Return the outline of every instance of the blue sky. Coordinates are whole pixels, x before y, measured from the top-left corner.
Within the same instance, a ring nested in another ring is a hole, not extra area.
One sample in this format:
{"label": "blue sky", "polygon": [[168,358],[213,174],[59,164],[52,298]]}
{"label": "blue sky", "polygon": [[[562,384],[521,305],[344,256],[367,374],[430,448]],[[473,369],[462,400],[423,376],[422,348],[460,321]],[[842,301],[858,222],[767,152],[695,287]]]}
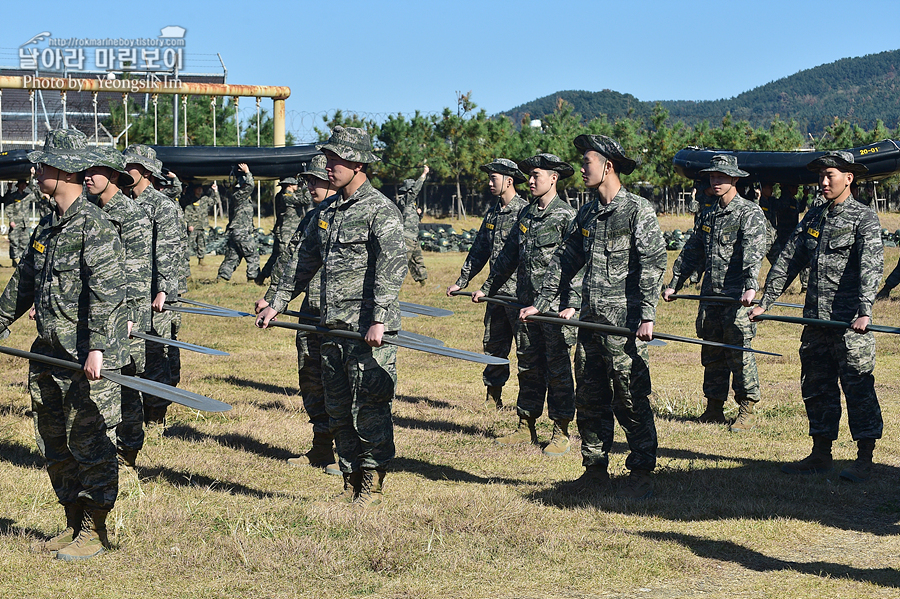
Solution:
{"label": "blue sky", "polygon": [[[186,27],[187,71],[219,70],[215,53],[222,53],[231,83],[291,86],[292,94],[287,103],[288,127],[302,137],[322,115],[340,109],[382,119],[388,113],[436,112],[455,104],[455,93],[472,91],[474,102],[492,114],[562,89],[615,90],[646,100],[727,98],[798,71],[839,59],[900,48],[897,30],[900,1],[872,0],[866,3],[769,1],[739,2],[723,0],[643,1],[479,2],[470,0],[418,2],[345,0],[328,2],[239,2],[230,0],[208,3],[157,1],[149,4],[85,3],[73,11],[73,3],[51,0],[35,5],[25,2],[5,3],[0,65],[15,65],[18,46],[40,31],[50,31],[54,37],[156,37],[166,24]],[[252,111],[249,99],[243,111]]]}

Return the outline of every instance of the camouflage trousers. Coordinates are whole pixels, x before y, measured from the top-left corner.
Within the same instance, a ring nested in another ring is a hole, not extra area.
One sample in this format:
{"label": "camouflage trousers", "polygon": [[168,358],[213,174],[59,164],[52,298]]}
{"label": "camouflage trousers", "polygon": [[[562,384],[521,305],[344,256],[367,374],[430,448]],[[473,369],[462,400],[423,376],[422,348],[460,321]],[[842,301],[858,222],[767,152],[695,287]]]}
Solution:
{"label": "camouflage trousers", "polygon": [[525,322],[518,325],[516,335],[519,391],[516,408],[519,416],[525,418],[538,418],[542,414],[545,398],[549,418],[554,421],[561,420],[570,421],[574,419],[575,411],[575,391],[570,350],[577,334],[573,327],[562,327],[543,323]]}
{"label": "camouflage trousers", "polygon": [[[172,346],[155,343],[146,343],[146,361],[143,378],[176,387],[180,381],[180,349]],[[159,313],[153,312],[152,318],[151,334],[168,339],[176,339],[180,329],[181,321],[180,314],[168,311]],[[165,414],[165,410],[171,402],[152,395],[143,394],[144,422],[156,419],[153,415]]]}
{"label": "camouflage trousers", "polygon": [[[735,402],[740,403],[748,401],[756,403],[760,400],[760,385],[754,353],[707,346],[701,346],[701,363],[704,368],[703,393],[707,399],[724,402],[728,399],[729,384],[734,391]],[[750,309],[738,304],[713,304],[701,303],[696,322],[696,333],[701,339],[745,347],[750,347],[756,332],[756,324],[750,321],[748,317]]]}
{"label": "camouflage trousers", "polygon": [[192,254],[200,258],[205,257],[207,252],[206,245],[207,241],[206,236],[206,229],[199,227],[195,227],[194,230],[188,233],[188,247],[189,255]]}
{"label": "camouflage trousers", "polygon": [[13,260],[20,261],[24,256],[28,248],[31,235],[29,228],[23,225],[19,225],[9,231],[8,237],[9,245],[9,257]]}
{"label": "camouflage trousers", "polygon": [[[144,433],[143,428],[144,418],[143,401],[140,392],[126,387],[121,387],[121,421],[116,428],[116,446],[122,450],[141,450],[144,442]],[[145,341],[134,337],[131,341],[131,362],[121,369],[121,373],[125,375],[143,377],[145,365]]]}
{"label": "camouflage trousers", "polygon": [[46,462],[51,483],[60,503],[65,506],[79,503],[89,509],[113,509],[118,491],[118,468],[115,443],[115,428],[119,421],[121,404],[120,386],[106,379],[90,382],[82,371],[59,369],[32,362],[28,373],[37,445]]}
{"label": "camouflage trousers", "polygon": [[799,352],[801,363],[801,390],[809,422],[809,435],[837,440],[841,415],[840,386],[843,390],[846,401],[849,428],[853,439],[878,439],[882,437],[883,423],[880,406],[875,391],[873,370],[875,365],[875,341],[873,333],[859,334],[851,330],[806,326],[803,330]]}
{"label": "camouflage trousers", "polygon": [[[501,306],[494,304],[485,304],[483,348],[484,353],[495,357],[508,358],[518,324],[518,309]],[[504,386],[509,378],[510,372],[509,364],[504,365],[487,365],[483,372],[483,381],[486,386]]]}
{"label": "camouflage trousers", "polygon": [[360,340],[329,338],[321,344],[321,366],[326,408],[342,472],[351,473],[362,469],[384,469],[395,455],[395,450],[391,410],[396,386],[396,346],[387,344],[375,349]]}
{"label": "camouflage trousers", "polygon": [[420,245],[417,238],[404,236],[404,240],[407,248],[408,270],[416,282],[427,281],[428,275]]}
{"label": "camouflage trousers", "polygon": [[326,434],[330,436],[329,418],[326,409],[322,379],[320,342],[321,336],[300,331],[296,336],[296,345],[298,356],[298,370],[299,386],[304,408],[308,415],[314,434]]}
{"label": "camouflage trousers", "polygon": [[[630,470],[651,470],[655,468],[658,443],[653,414],[650,404],[651,384],[647,344],[632,337],[613,336],[580,328],[575,356],[577,426],[582,440],[582,454],[584,467],[598,465],[607,466],[614,436],[614,417],[623,429],[630,449],[625,466]],[[595,316],[595,322],[623,326],[622,322],[611,322]]]}
{"label": "camouflage trousers", "polygon": [[254,232],[238,235],[231,232],[228,239],[224,259],[218,270],[218,277],[229,281],[232,275],[242,259],[246,261],[246,275],[248,280],[254,280],[259,273],[259,258],[257,238]]}

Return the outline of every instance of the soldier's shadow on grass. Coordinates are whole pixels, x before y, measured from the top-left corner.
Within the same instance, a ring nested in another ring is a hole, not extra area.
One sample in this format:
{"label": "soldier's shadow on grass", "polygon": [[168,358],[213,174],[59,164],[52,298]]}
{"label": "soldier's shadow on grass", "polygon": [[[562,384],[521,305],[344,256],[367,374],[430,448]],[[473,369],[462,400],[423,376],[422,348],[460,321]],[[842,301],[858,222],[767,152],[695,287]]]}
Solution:
{"label": "soldier's shadow on grass", "polygon": [[25,468],[43,468],[45,465],[45,460],[40,454],[31,447],[11,442],[8,440],[0,440],[0,460],[6,463]]}
{"label": "soldier's shadow on grass", "polygon": [[241,495],[258,499],[270,498],[283,496],[283,494],[263,491],[237,483],[219,480],[200,474],[176,470],[164,467],[154,467],[150,468],[140,467],[139,474],[141,479],[156,479],[164,481],[174,487],[191,487],[210,490],[224,493]]}
{"label": "soldier's shadow on grass", "polygon": [[401,417],[395,415],[392,420],[396,426],[409,429],[431,431],[437,431],[451,433],[460,433],[478,437],[487,438],[484,430],[474,426],[462,425],[452,422],[444,420],[429,420]]}
{"label": "soldier's shadow on grass", "polygon": [[399,457],[392,459],[390,469],[394,471],[402,471],[412,473],[434,481],[446,481],[481,484],[506,484],[511,485],[528,484],[527,481],[502,477],[485,477],[477,475],[446,465],[432,463],[412,458]]}
{"label": "soldier's shadow on grass", "polygon": [[828,562],[801,562],[784,560],[769,556],[729,541],[715,540],[677,532],[638,531],[633,534],[657,541],[673,541],[683,545],[699,557],[733,562],[749,570],[760,572],[768,572],[789,571],[829,578],[848,579],[884,587],[900,588],[900,571],[893,568],[882,568],[866,569]]}
{"label": "soldier's shadow on grass", "polygon": [[396,401],[412,404],[418,404],[423,403],[432,408],[437,408],[452,409],[456,407],[451,403],[439,400],[435,400],[427,397],[417,396],[396,395]]}
{"label": "soldier's shadow on grass", "polygon": [[22,535],[28,537],[33,540],[47,540],[51,536],[43,532],[32,528],[17,526],[13,520],[6,518],[0,518],[0,536],[4,537]]}
{"label": "soldier's shadow on grass", "polygon": [[224,382],[242,388],[250,388],[261,392],[284,396],[295,396],[300,392],[297,388],[292,386],[288,387],[244,378],[233,375],[209,375],[201,379],[212,382]]}
{"label": "soldier's shadow on grass", "polygon": [[261,457],[282,461],[295,456],[296,454],[284,449],[270,445],[248,436],[234,433],[214,434],[204,433],[184,424],[176,424],[166,429],[164,437],[197,443],[209,440],[223,447],[255,454]]}
{"label": "soldier's shadow on grass", "polygon": [[[850,460],[836,460],[834,470],[828,475],[792,476],[780,472],[781,462],[710,454],[694,451],[660,448],[653,498],[641,501],[625,501],[614,497],[626,474],[616,474],[609,484],[592,492],[574,495],[564,488],[566,481],[557,482],[548,488],[530,495],[533,501],[566,509],[578,508],[588,505],[610,512],[651,514],[668,520],[685,522],[736,519],[770,520],[774,518],[787,518],[821,523],[835,528],[865,532],[881,536],[900,534],[900,496],[896,490],[900,484],[900,468],[876,462],[872,480],[861,485],[840,480],[839,472],[849,464]],[[671,459],[687,461],[687,468],[671,469],[665,465]],[[614,452],[627,451],[627,447],[616,444]]]}

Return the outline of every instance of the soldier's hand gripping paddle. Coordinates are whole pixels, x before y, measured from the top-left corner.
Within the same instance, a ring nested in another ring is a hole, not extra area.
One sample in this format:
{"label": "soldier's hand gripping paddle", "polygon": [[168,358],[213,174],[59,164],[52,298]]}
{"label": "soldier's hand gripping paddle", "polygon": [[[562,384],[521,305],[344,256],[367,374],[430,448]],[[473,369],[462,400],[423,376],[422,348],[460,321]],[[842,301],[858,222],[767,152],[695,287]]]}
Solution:
{"label": "soldier's hand gripping paddle", "polygon": [[[229,404],[202,395],[149,380],[107,371],[102,369],[99,375],[117,384],[173,402],[197,410],[211,412],[223,412],[232,409]],[[76,371],[83,371],[82,364],[7,347],[0,346],[0,352],[10,355],[49,365]]]}
{"label": "soldier's hand gripping paddle", "polygon": [[[408,338],[389,338],[385,336],[382,342],[410,349],[483,364],[498,365],[505,365],[510,362],[506,359],[432,344],[415,341]],[[272,327],[278,327],[349,339],[364,340],[364,335],[354,331],[341,330],[312,325],[271,320],[267,326]]]}
{"label": "soldier's hand gripping paddle", "polygon": [[[711,302],[720,303],[739,304],[742,302],[738,299],[720,296],[709,296],[685,294],[672,294],[669,299],[680,299]],[[772,305],[775,306],[801,309],[805,307],[801,304],[788,303],[780,302],[773,302]],[[760,302],[754,299],[751,304],[756,305]]]}
{"label": "soldier's hand gripping paddle", "polygon": [[[778,315],[769,315],[764,313],[756,316],[754,320],[761,321],[766,320],[796,324],[820,326],[834,328],[850,328],[851,323],[847,322],[808,318],[784,316]],[[871,324],[867,326],[866,331],[896,334],[900,334],[900,328]]]}
{"label": "soldier's hand gripping paddle", "polygon": [[[411,341],[438,346],[445,346],[444,342],[438,339],[419,334],[413,333],[408,331],[400,330],[398,333],[398,337],[407,339]],[[284,310],[282,314],[313,322],[318,322],[321,318],[313,314],[306,313],[290,310]]]}
{"label": "soldier's hand gripping paddle", "polygon": [[[636,337],[636,333],[627,328],[563,318],[540,315],[533,315],[526,319],[538,322],[545,322],[550,324],[574,326],[621,336]],[[735,350],[745,352],[776,356],[782,356],[780,354],[739,346],[704,340],[661,333],[654,331],[653,335],[654,339],[660,339]],[[484,295],[479,300],[514,307],[518,306],[506,301]],[[455,295],[471,295],[471,293],[456,291]]]}

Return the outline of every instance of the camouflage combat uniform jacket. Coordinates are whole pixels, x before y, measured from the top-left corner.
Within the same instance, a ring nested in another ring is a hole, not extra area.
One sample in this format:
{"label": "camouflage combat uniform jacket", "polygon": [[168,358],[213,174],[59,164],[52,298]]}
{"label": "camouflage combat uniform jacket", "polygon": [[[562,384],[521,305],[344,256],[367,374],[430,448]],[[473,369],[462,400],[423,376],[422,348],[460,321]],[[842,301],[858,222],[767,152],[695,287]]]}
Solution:
{"label": "camouflage combat uniform jacket", "polygon": [[793,234],[769,272],[760,306],[767,310],[806,265],[811,266],[803,317],[851,322],[858,316],[871,316],[874,299],[883,271],[883,249],[878,218],[871,209],[849,197],[844,202],[831,208],[829,203],[819,204],[810,209]]}
{"label": "camouflage combat uniform jacket", "polygon": [[277,312],[282,312],[290,301],[306,287],[318,270],[322,268],[322,289],[320,294],[322,311],[321,323],[330,328],[347,329],[365,333],[373,322],[384,323],[385,331],[396,331],[400,329],[399,291],[407,272],[406,248],[403,240],[401,215],[393,203],[366,181],[348,198],[339,197],[323,209],[316,220],[309,225],[306,236],[297,250],[297,268],[294,274],[293,289],[290,294],[281,292],[286,281],[281,283],[271,306]]}
{"label": "camouflage combat uniform jacket", "polygon": [[[582,207],[578,212],[568,235],[550,263],[541,291],[534,305],[540,312],[548,311],[560,292],[562,282],[571,280],[584,267],[581,318],[586,319],[593,315],[602,316],[617,326],[637,327],[641,320],[654,321],[660,286],[668,260],[665,245],[655,212],[646,200],[621,188],[609,205],[603,206],[597,199]],[[624,314],[624,319],[614,318],[614,314]]]}
{"label": "camouflage combat uniform jacket", "polygon": [[5,327],[24,314],[34,305],[36,312],[37,337],[32,346],[32,351],[39,354],[84,363],[90,350],[103,350],[103,369],[119,369],[128,362],[127,315],[124,305],[126,289],[123,246],[113,226],[97,206],[89,202],[84,191],[61,217],[55,212],[41,220],[34,233],[31,245],[0,298],[0,326]]}
{"label": "camouflage combat uniform jacket", "polygon": [[[529,204],[516,194],[504,208],[499,201],[486,213],[482,224],[474,240],[458,279],[456,285],[463,289],[468,285],[469,281],[481,271],[486,264],[492,264],[502,249],[517,219],[519,212]],[[516,296],[515,280],[510,279],[498,290],[499,294]]]}
{"label": "camouflage combat uniform jacket", "polygon": [[150,299],[148,292],[152,276],[151,258],[152,254],[152,228],[150,220],[145,211],[133,200],[124,196],[120,190],[101,208],[118,233],[124,249],[125,291],[125,304],[128,321],[133,323],[133,330],[146,332],[150,330]]}
{"label": "camouflage combat uniform jacket", "polygon": [[[297,250],[306,236],[311,233],[316,234],[316,227],[310,228],[310,223],[318,223],[319,213],[338,197],[331,196],[312,208],[304,217],[279,258],[271,274],[270,285],[264,297],[265,301],[272,303],[277,292],[281,291],[284,297],[294,298],[294,284],[290,276],[284,278],[284,287],[281,289],[281,281],[284,273],[295,273],[297,269]],[[311,279],[307,288],[301,311],[320,315],[321,272]]]}
{"label": "camouflage combat uniform jacket", "polygon": [[723,209],[718,202],[702,213],[697,229],[688,241],[673,265],[673,274],[669,287],[679,291],[694,270],[704,272],[701,295],[722,295],[738,299],[747,289],[758,289],[758,276],[765,247],[765,219],[760,207],[737,195]]}
{"label": "camouflage combat uniform jacket", "polygon": [[[548,267],[556,250],[569,232],[569,228],[577,211],[556,195],[542,211],[535,201],[521,210],[517,221],[502,249],[492,262],[490,274],[480,290],[489,296],[498,294],[513,273],[517,273],[516,283],[517,297],[520,303],[531,306],[536,299]],[[557,312],[571,307],[577,309],[581,308],[581,271],[570,284],[564,285],[562,294],[553,300],[550,309]]]}
{"label": "camouflage combat uniform jacket", "polygon": [[280,192],[275,196],[276,216],[276,221],[274,229],[274,234],[279,244],[285,244],[297,230],[312,202],[309,192],[305,188],[301,188],[295,193],[288,193]]}
{"label": "camouflage combat uniform jacket", "polygon": [[187,226],[192,227],[196,230],[201,230],[205,232],[209,225],[209,208],[214,205],[218,197],[218,191],[210,190],[209,194],[205,194],[198,198],[194,198],[195,201],[187,204],[184,208],[184,217]]}
{"label": "camouflage combat uniform jacket", "polygon": [[253,206],[251,200],[253,190],[254,180],[251,173],[247,173],[244,177],[240,187],[233,190],[231,195],[229,220],[227,231],[232,239],[241,240],[252,237],[255,241],[255,236],[253,224]]}
{"label": "camouflage combat uniform jacket", "polygon": [[152,226],[152,246],[151,267],[152,277],[150,289],[151,299],[160,292],[164,292],[169,299],[177,296],[184,271],[181,224],[176,204],[166,196],[148,185],[135,199],[136,203],[144,209],[150,219]]}

